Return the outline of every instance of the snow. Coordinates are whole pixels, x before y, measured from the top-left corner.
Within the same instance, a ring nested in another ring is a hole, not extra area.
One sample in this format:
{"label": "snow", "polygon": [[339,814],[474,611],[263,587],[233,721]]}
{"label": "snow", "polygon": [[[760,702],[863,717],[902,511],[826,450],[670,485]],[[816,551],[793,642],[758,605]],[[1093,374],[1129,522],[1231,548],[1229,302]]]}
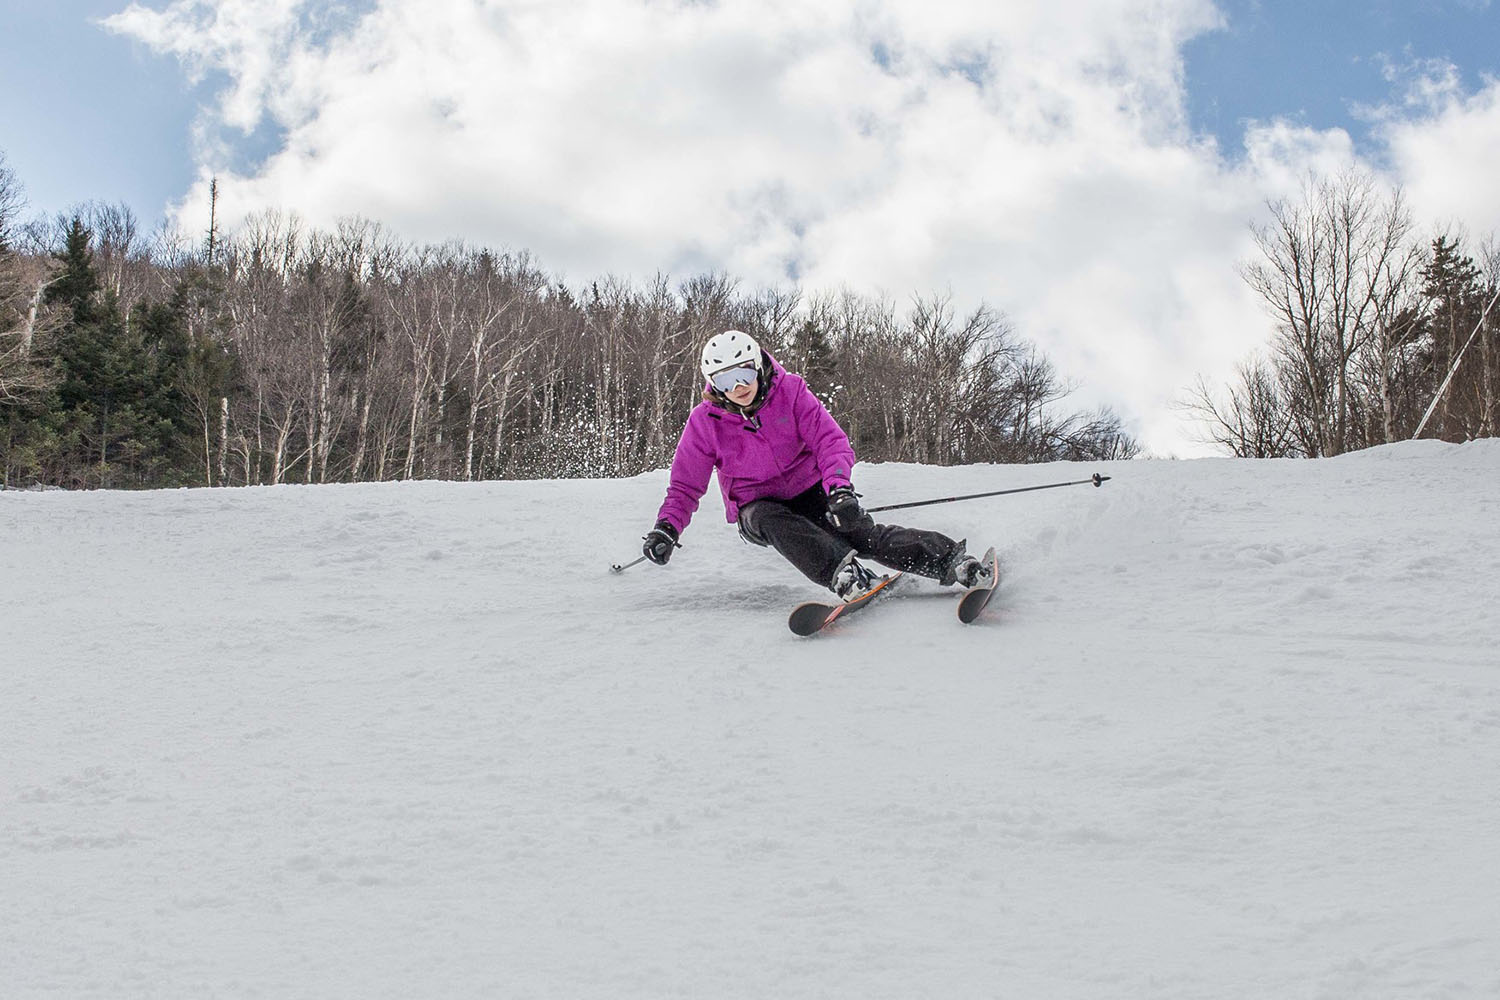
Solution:
{"label": "snow", "polygon": [[872,505],[1110,474],[1112,482],[886,514],[1001,548],[1005,581],[984,620],[959,626],[952,594],[924,584],[830,634],[799,640],[783,624],[793,603],[822,596],[772,553],[739,543],[712,492],[670,566],[606,570],[635,556],[665,486],[664,472],[624,481],[395,484],[141,493],[0,493],[0,992],[9,997],[968,997],[1500,997],[1500,530],[1500,441],[1455,445],[1419,441],[1321,462],[1169,461],[1018,467],[861,466],[855,479]]}

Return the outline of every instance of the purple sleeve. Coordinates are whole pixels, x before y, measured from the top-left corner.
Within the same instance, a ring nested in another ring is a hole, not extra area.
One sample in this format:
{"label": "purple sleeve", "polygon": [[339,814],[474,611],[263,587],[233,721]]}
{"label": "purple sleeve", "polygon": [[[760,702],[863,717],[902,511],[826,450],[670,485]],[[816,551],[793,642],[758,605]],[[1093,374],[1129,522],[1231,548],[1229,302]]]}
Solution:
{"label": "purple sleeve", "polygon": [[675,452],[670,471],[669,484],[665,499],[658,512],[658,519],[668,521],[680,533],[685,530],[708,487],[715,461],[699,412],[695,410],[688,418]]}
{"label": "purple sleeve", "polygon": [[823,404],[799,377],[799,390],[794,399],[793,411],[799,432],[814,454],[825,491],[830,491],[837,487],[850,485],[855,456],[847,435]]}

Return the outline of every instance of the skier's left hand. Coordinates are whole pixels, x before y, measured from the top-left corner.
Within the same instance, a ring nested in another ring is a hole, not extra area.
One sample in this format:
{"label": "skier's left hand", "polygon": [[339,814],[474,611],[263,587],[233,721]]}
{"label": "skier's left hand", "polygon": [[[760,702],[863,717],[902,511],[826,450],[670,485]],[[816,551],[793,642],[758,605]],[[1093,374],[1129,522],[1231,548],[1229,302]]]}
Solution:
{"label": "skier's left hand", "polygon": [[675,547],[680,547],[678,540],[679,534],[676,528],[665,520],[659,520],[648,534],[643,539],[643,553],[647,559],[656,564],[665,566],[669,560]]}
{"label": "skier's left hand", "polygon": [[836,530],[847,531],[855,528],[870,518],[861,507],[858,496],[851,486],[840,486],[828,493],[826,518]]}

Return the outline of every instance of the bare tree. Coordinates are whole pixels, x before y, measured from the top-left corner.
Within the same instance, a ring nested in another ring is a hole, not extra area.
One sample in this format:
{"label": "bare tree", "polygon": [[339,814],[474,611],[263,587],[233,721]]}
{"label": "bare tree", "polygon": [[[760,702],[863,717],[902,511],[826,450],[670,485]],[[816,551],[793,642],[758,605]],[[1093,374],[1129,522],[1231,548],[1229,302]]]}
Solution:
{"label": "bare tree", "polygon": [[1406,242],[1413,225],[1400,190],[1382,198],[1370,176],[1352,170],[1331,181],[1307,180],[1299,203],[1271,202],[1272,223],[1253,230],[1262,259],[1241,266],[1241,274],[1266,305],[1278,325],[1274,351],[1283,383],[1283,398],[1293,409],[1299,445],[1310,455],[1333,455],[1358,445],[1351,418],[1358,406],[1353,379],[1354,360],[1385,322],[1388,331],[1395,320],[1401,285],[1408,281],[1416,263]]}
{"label": "bare tree", "polygon": [[1274,369],[1258,356],[1237,366],[1235,378],[1224,393],[1215,393],[1200,376],[1189,396],[1179,407],[1194,416],[1205,429],[1205,440],[1224,448],[1233,456],[1244,458],[1272,458],[1289,457],[1300,453],[1292,429],[1293,415],[1283,401]]}
{"label": "bare tree", "polygon": [[903,338],[907,345],[902,403],[907,431],[903,458],[928,464],[955,464],[984,452],[996,433],[993,408],[1013,352],[1004,323],[996,313],[981,304],[959,323],[949,296],[915,297]]}
{"label": "bare tree", "polygon": [[387,299],[390,322],[406,346],[409,363],[409,419],[403,479],[412,479],[418,474],[443,474],[443,425],[457,351],[462,351],[466,287],[462,245],[452,243],[441,246],[422,248],[404,262]]}
{"label": "bare tree", "polygon": [[667,275],[658,273],[641,298],[640,343],[635,369],[645,392],[643,439],[638,463],[645,468],[657,468],[670,462],[684,412],[696,404],[698,395],[697,352],[702,346],[693,339],[687,324],[680,321],[679,305]]}
{"label": "bare tree", "polygon": [[465,428],[464,479],[471,481],[480,473],[477,463],[481,418],[487,409],[500,408],[502,422],[509,402],[510,388],[520,365],[532,346],[524,335],[538,290],[545,286],[545,277],[531,265],[528,254],[495,256],[487,251],[469,255],[468,268],[473,288],[466,306],[468,346],[464,361],[469,371],[468,390],[469,403]]}
{"label": "bare tree", "polygon": [[1500,429],[1500,317],[1495,312],[1494,298],[1500,291],[1500,242],[1493,234],[1480,247],[1480,256],[1485,285],[1491,296],[1487,314],[1481,321],[1484,325],[1479,335],[1481,375],[1481,404],[1483,416],[1480,429],[1481,436],[1495,436]]}
{"label": "bare tree", "polygon": [[238,237],[223,247],[226,278],[225,303],[229,334],[241,364],[240,375],[246,390],[241,396],[238,418],[231,412],[231,423],[242,428],[234,446],[243,461],[245,483],[282,482],[286,469],[288,448],[298,417],[300,395],[291,385],[296,366],[292,364],[291,282],[303,241],[300,221],[293,215],[265,213],[251,217]]}
{"label": "bare tree", "polygon": [[325,482],[334,440],[351,413],[345,376],[351,359],[359,356],[357,342],[367,326],[361,278],[368,274],[370,246],[366,242],[371,232],[357,223],[344,223],[334,234],[316,234],[310,239],[296,280],[293,308],[311,367],[306,384],[312,393],[303,406],[310,456],[307,481]]}
{"label": "bare tree", "polygon": [[23,187],[15,172],[9,167],[4,153],[0,150],[0,254],[15,250],[20,228],[20,218],[27,205]]}
{"label": "bare tree", "polygon": [[[31,406],[40,401],[56,382],[55,377],[43,357],[49,336],[61,324],[61,314],[44,306],[44,294],[58,271],[55,263],[45,258],[23,253],[14,246],[19,233],[19,216],[27,204],[20,183],[0,153],[0,410],[6,413],[8,423],[14,419],[15,408]],[[6,427],[6,438],[11,438],[11,427]]]}
{"label": "bare tree", "polygon": [[[56,326],[51,317],[38,317],[36,302],[39,296],[27,297],[21,310],[13,310],[6,301],[5,287],[14,280],[7,272],[11,269],[7,261],[0,259],[0,406],[21,406],[37,403],[55,383],[56,379],[41,356],[49,336]],[[45,287],[44,283],[25,282],[22,278],[19,284],[35,284],[38,289]]]}

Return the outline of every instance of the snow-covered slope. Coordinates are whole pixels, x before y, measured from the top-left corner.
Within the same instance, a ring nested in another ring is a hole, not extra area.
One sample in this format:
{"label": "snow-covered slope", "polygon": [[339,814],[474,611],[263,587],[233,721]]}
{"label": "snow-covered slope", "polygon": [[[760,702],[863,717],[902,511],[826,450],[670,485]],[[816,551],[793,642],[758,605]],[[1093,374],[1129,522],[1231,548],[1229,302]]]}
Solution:
{"label": "snow-covered slope", "polygon": [[1001,547],[1006,582],[981,625],[957,625],[951,595],[926,587],[812,641],[785,630],[789,607],[819,594],[770,552],[742,545],[710,498],[668,568],[605,569],[635,556],[666,480],[384,485],[122,494],[0,493],[0,993],[7,997],[1377,997],[1500,996],[1500,443],[1401,445],[1325,462],[1139,462],[1100,466],[930,468],[862,465],[856,480],[872,505],[1109,473],[1111,483],[907,511],[894,517]]}

